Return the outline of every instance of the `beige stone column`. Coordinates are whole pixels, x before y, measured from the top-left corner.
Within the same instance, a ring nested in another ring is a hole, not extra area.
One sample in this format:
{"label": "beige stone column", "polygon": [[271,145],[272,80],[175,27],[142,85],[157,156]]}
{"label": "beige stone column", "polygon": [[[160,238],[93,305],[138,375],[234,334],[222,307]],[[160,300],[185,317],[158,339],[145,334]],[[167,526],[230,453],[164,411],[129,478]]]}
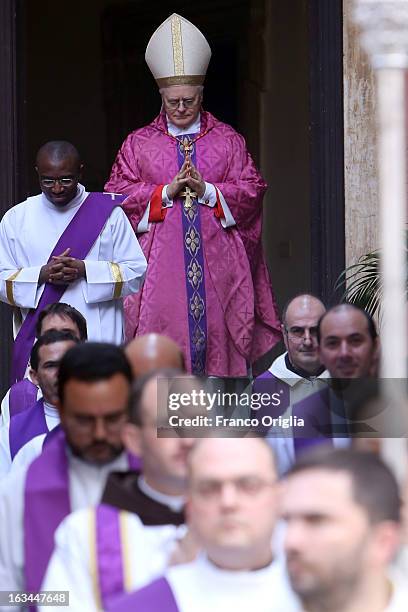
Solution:
{"label": "beige stone column", "polygon": [[344,176],[345,186],[345,244],[346,266],[355,264],[362,255],[378,248],[378,216],[379,212],[375,114],[376,104],[374,69],[366,52],[361,46],[358,28],[353,20],[354,0],[344,0],[343,16],[344,20],[343,38],[344,54],[344,157],[345,172]]}
{"label": "beige stone column", "polygon": [[[361,30],[361,42],[368,54],[376,74],[377,100],[378,175],[379,181],[381,268],[383,291],[382,354],[381,365],[382,391],[386,406],[383,421],[384,430],[394,433],[396,425],[402,436],[406,434],[406,398],[404,386],[398,383],[407,376],[406,291],[405,287],[406,271],[405,237],[406,217],[406,201],[405,86],[405,71],[408,66],[408,0],[355,0],[355,19]],[[396,473],[401,477],[406,465],[407,453],[406,438],[385,439],[382,450],[384,456],[392,465]]]}

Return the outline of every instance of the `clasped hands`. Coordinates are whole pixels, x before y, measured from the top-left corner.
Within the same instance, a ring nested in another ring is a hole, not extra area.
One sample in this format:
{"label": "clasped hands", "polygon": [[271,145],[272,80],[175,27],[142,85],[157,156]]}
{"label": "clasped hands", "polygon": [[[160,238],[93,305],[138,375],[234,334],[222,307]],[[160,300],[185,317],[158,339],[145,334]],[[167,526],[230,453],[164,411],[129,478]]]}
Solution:
{"label": "clasped hands", "polygon": [[81,278],[86,278],[86,271],[84,261],[68,256],[71,249],[67,248],[61,255],[52,257],[50,261],[41,268],[39,279],[39,284],[48,283],[59,285],[64,285],[72,283]]}
{"label": "clasped hands", "polygon": [[206,187],[205,182],[197,169],[196,169],[189,156],[187,156],[181,168],[172,181],[167,187],[167,195],[169,199],[173,199],[186,187],[188,187],[194,191],[200,199],[202,198],[205,192]]}

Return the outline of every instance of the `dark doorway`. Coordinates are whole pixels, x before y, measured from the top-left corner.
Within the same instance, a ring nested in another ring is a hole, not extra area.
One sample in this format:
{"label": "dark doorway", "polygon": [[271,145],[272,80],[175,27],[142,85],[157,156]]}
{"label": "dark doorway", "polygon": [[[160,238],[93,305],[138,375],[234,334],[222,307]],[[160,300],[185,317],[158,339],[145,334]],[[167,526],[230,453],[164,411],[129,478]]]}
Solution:
{"label": "dark doorway", "polygon": [[[245,136],[250,151],[270,184],[264,203],[265,219],[264,243],[277,299],[280,306],[295,292],[312,289],[327,298],[344,260],[344,225],[342,99],[342,0],[195,0],[159,0],[149,4],[140,0],[72,0],[68,3],[51,0],[1,0],[0,25],[2,91],[0,121],[0,206],[3,211],[40,189],[33,169],[35,152],[45,141],[57,138],[69,139],[78,146],[86,163],[84,182],[89,190],[102,190],[118,147],[127,133],[153,119],[158,112],[160,104],[156,86],[144,62],[145,46],[154,29],[172,12],[178,12],[195,23],[206,34],[212,47],[213,55],[206,81],[205,106],[219,118],[231,124]],[[7,386],[10,339],[10,307],[1,305],[1,382],[3,390]]]}
{"label": "dark doorway", "polygon": [[[129,132],[150,122],[160,109],[160,100],[155,83],[144,60],[145,49],[152,33],[172,12],[177,12],[190,20],[205,33],[212,50],[212,57],[216,59],[210,63],[205,85],[204,106],[220,119],[232,125],[235,129],[243,131],[239,101],[241,97],[240,85],[245,79],[247,69],[246,60],[248,56],[248,28],[251,0],[238,0],[234,2],[223,0],[191,3],[163,0],[149,8],[142,0],[107,7],[102,16],[102,44],[104,101],[107,112],[107,142],[108,156],[112,160],[121,143]],[[134,29],[137,23],[137,35]]]}

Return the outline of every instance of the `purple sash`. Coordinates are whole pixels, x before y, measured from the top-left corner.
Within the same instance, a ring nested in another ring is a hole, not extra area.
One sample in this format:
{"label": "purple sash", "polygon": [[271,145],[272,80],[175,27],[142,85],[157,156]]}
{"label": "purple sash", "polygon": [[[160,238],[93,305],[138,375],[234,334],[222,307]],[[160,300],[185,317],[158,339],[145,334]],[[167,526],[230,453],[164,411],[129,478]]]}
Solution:
{"label": "purple sash", "polygon": [[97,507],[95,512],[96,564],[98,575],[98,580],[100,599],[103,609],[105,609],[108,598],[124,593],[125,588],[124,581],[124,571],[122,559],[122,545],[119,520],[120,510],[108,505],[102,504]]}
{"label": "purple sash", "polygon": [[294,405],[292,413],[294,417],[300,418],[304,419],[304,427],[293,428],[295,457],[297,458],[303,453],[317,446],[324,444],[333,446],[333,441],[331,431],[330,392],[328,387],[311,395]]}
{"label": "purple sash", "polygon": [[[181,207],[182,217],[186,290],[191,362],[191,374],[204,375],[206,371],[207,333],[207,311],[205,285],[203,241],[201,230],[201,206],[196,199],[192,201],[191,207],[187,209],[186,202],[179,197],[178,201]],[[196,149],[193,139],[197,134],[185,134],[181,139],[188,140],[192,149],[189,154],[193,163],[197,167]],[[178,139],[177,151],[179,168],[184,163],[185,159],[180,139]]]}
{"label": "purple sash", "polygon": [[29,408],[34,405],[37,399],[38,387],[27,378],[24,379],[12,385],[9,394],[9,410],[10,418]]}
{"label": "purple sash", "polygon": [[41,398],[30,408],[10,419],[9,430],[9,443],[11,459],[13,460],[18,451],[28,442],[34,437],[49,432],[45,417],[43,398]]}
{"label": "purple sash", "polygon": [[114,599],[106,609],[106,612],[128,612],[132,610],[143,612],[180,612],[170,586],[166,578],[161,577],[141,589]]}
{"label": "purple sash", "polygon": [[[44,578],[45,572],[54,547],[54,534],[60,523],[71,511],[69,492],[68,464],[64,431],[61,428],[43,448],[42,454],[37,457],[30,465],[28,469],[25,484],[24,509],[24,552],[25,590],[34,591],[39,591]],[[140,465],[140,459],[128,455],[129,467]]]}
{"label": "purple sash", "polygon": [[39,591],[44,577],[46,568],[54,546],[54,533],[60,523],[70,512],[69,488],[68,483],[68,465],[63,431],[50,442],[43,451],[30,465],[28,469],[25,484],[24,511],[24,550],[25,590],[32,591]]}
{"label": "purple sash", "polygon": [[[271,404],[267,406],[262,405],[257,409],[251,409],[251,418],[258,418],[258,425],[255,430],[259,434],[266,437],[271,426],[262,423],[262,418],[268,416],[273,418],[277,418],[285,413],[290,404],[290,387],[287,382],[281,380],[270,372],[266,371],[255,379],[253,383],[252,394],[267,394],[272,398],[275,393],[279,398],[279,405],[275,406]],[[273,437],[273,427],[271,434]]]}
{"label": "purple sash", "polygon": [[[124,200],[126,196],[115,196],[111,194],[91,193],[86,198],[55,245],[49,257],[48,262],[54,256],[60,255],[67,247],[71,249],[70,256],[81,260],[85,259],[103,228],[113,209]],[[12,383],[23,378],[35,337],[35,327],[40,312],[49,304],[59,302],[68,285],[54,285],[46,283],[38,305],[36,309],[31,309],[24,321],[14,342],[12,365]]]}

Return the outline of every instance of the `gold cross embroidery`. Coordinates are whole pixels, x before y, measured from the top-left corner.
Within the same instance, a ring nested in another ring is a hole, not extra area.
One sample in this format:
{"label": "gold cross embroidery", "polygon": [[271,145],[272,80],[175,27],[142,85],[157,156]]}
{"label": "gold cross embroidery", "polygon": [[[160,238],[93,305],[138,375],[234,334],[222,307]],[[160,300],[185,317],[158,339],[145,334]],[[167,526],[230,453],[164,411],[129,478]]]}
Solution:
{"label": "gold cross embroidery", "polygon": [[191,201],[196,198],[197,198],[197,194],[193,191],[187,186],[184,191],[179,195],[184,198],[185,198],[184,207],[187,211],[188,210],[192,207],[193,202]]}
{"label": "gold cross embroidery", "polygon": [[186,157],[192,152],[193,148],[193,143],[186,137],[185,136],[182,142],[182,150],[184,154],[185,158]]}

